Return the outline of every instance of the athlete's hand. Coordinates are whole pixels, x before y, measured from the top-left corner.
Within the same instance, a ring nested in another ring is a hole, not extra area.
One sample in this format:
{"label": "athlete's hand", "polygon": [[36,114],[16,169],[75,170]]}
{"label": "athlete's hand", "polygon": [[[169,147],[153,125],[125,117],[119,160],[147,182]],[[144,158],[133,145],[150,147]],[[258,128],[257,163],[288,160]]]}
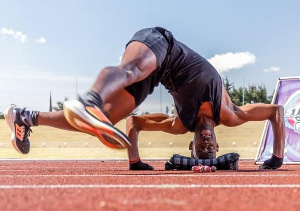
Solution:
{"label": "athlete's hand", "polygon": [[144,163],[140,160],[134,163],[130,163],[129,166],[129,170],[154,170],[154,168],[150,165],[146,163]]}

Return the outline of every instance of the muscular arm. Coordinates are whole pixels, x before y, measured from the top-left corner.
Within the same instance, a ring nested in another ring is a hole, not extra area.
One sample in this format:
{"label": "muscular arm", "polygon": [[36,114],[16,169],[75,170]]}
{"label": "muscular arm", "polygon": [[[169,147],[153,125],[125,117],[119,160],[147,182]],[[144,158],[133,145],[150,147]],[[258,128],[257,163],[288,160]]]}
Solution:
{"label": "muscular arm", "polygon": [[172,134],[183,134],[189,131],[184,127],[184,126],[178,116],[170,116],[163,114],[160,113],[156,114],[152,114],[137,116],[129,116],[126,120],[126,132],[131,141],[132,146],[128,149],[128,156],[129,160],[134,160],[138,158],[139,157],[138,146],[138,140],[139,132],[142,131],[161,131]]}
{"label": "muscular arm", "polygon": [[250,104],[238,107],[232,103],[228,95],[223,87],[221,110],[220,119],[221,117],[221,123],[227,126],[237,126],[249,121],[258,121],[269,120],[271,124],[273,131],[274,139],[273,148],[273,152],[274,156],[281,160],[278,165],[274,165],[275,158],[264,163],[264,167],[265,166],[272,168],[277,168],[281,166],[282,162],[282,158],[284,157],[285,135],[284,110],[282,106],[274,104]]}

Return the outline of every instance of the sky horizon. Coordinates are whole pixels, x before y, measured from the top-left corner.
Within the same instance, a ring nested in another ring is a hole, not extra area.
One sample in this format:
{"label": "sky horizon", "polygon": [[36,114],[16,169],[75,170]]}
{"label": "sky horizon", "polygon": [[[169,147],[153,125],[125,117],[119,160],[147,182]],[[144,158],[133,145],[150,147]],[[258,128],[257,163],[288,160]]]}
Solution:
{"label": "sky horizon", "polygon": [[[212,63],[222,77],[226,77],[237,87],[253,85],[265,85],[269,95],[272,93],[279,77],[286,77],[299,76],[300,29],[298,25],[300,4],[297,0],[277,1],[261,1],[255,0],[248,2],[234,0],[224,1],[218,0],[210,2],[193,0],[186,2],[165,0],[139,1],[135,0],[131,1],[114,0],[108,1],[84,0],[46,0],[41,2],[32,0],[21,2],[5,0],[0,0],[0,87],[1,93],[0,112],[13,103],[20,107],[26,107],[33,110],[48,111],[49,107],[49,97],[51,91],[53,106],[59,101],[63,101],[66,97],[70,99],[76,98],[76,86],[80,95],[89,89],[103,67],[118,64],[127,43],[132,36],[137,30],[148,27],[161,26],[171,31],[176,39],[184,43]],[[158,87],[155,91],[139,108],[139,112],[165,112],[165,106],[171,108],[173,104],[172,98],[164,88]]]}

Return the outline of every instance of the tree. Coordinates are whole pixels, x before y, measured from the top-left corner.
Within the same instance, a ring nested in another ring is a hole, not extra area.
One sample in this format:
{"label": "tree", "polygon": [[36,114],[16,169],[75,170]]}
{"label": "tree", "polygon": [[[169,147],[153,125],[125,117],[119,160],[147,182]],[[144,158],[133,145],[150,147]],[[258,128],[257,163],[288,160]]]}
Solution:
{"label": "tree", "polygon": [[256,85],[249,85],[248,88],[243,87],[235,88],[233,84],[229,82],[228,78],[226,77],[223,81],[224,86],[228,93],[233,103],[239,106],[249,103],[270,103],[272,99],[272,96],[268,96],[267,93],[266,87],[263,85],[258,86]]}
{"label": "tree", "polygon": [[267,95],[267,91],[265,87],[266,86],[260,85],[262,86],[251,85],[250,87],[249,85],[248,91],[246,88],[245,93],[245,102],[248,103],[270,103],[269,97]]}
{"label": "tree", "polygon": [[66,97],[65,98],[63,102],[59,101],[57,102],[57,106],[53,106],[53,110],[58,111],[63,110],[63,103],[69,99]]}
{"label": "tree", "polygon": [[237,105],[239,105],[237,106],[243,105],[243,89],[245,89],[241,87],[237,89],[234,86],[231,92],[230,90],[230,93],[228,93],[231,98],[232,102]]}
{"label": "tree", "polygon": [[168,116],[169,111],[169,107],[167,105],[166,108],[165,112]]}
{"label": "tree", "polygon": [[137,115],[139,108],[137,108],[133,110],[128,116]]}
{"label": "tree", "polygon": [[227,77],[227,75],[225,79],[222,79],[224,86],[226,90],[230,97],[232,97],[231,94],[231,90],[234,88],[233,83],[230,83]]}

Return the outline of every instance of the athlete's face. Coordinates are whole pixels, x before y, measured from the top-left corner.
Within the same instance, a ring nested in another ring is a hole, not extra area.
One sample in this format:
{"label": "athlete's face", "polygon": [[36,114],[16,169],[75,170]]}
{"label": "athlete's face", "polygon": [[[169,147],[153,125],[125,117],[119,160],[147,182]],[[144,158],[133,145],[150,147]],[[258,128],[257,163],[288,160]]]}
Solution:
{"label": "athlete's face", "polygon": [[207,159],[216,158],[216,153],[218,150],[218,143],[217,143],[213,128],[211,128],[207,126],[202,126],[196,131],[195,132],[194,140],[192,142],[192,147],[191,145],[192,152],[191,156],[197,159]]}

